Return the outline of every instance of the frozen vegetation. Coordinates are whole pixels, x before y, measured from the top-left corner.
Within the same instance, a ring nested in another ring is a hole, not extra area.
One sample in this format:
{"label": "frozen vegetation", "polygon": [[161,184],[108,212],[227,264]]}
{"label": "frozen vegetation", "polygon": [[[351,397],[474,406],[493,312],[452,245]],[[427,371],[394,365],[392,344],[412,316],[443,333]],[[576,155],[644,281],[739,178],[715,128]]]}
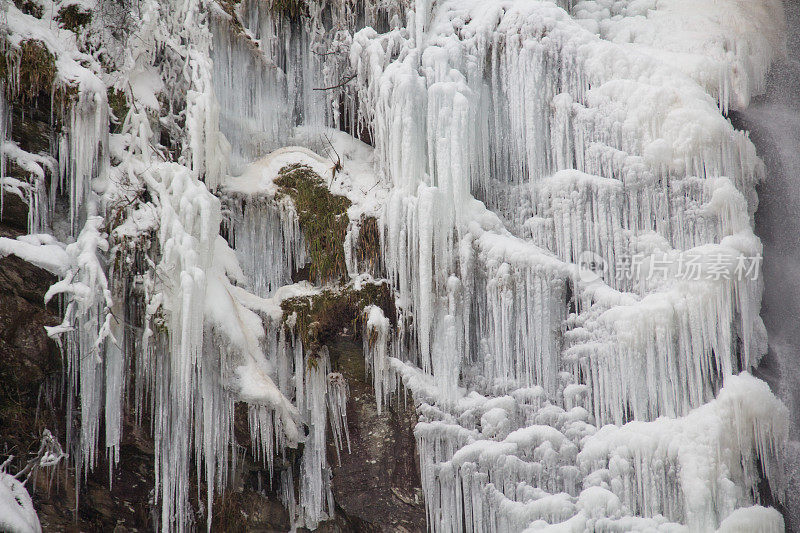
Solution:
{"label": "frozen vegetation", "polygon": [[[430,531],[595,531],[780,532],[785,520],[768,502],[782,502],[786,489],[783,454],[790,412],[751,371],[768,348],[761,316],[760,241],[753,233],[756,184],[766,176],[753,144],[724,115],[763,91],[768,65],[784,52],[783,8],[779,0],[557,0],[287,0],[184,0],[117,2],[31,0],[2,4],[2,192],[22,197],[29,207],[29,236],[0,239],[0,253],[17,255],[60,276],[46,296],[61,301],[65,320],[48,333],[59,340],[67,365],[69,415],[81,420],[66,442],[70,465],[80,471],[119,462],[123,410],[130,408],[155,437],[156,496],[162,531],[193,530],[199,515],[210,529],[212,502],[237,466],[234,407],[244,401],[257,458],[275,481],[295,525],[313,529],[335,513],[326,442],[348,454],[347,383],[331,362],[325,343],[346,330],[360,334],[379,409],[410,394],[419,414],[416,436]],[[28,153],[15,142],[14,108],[33,91],[47,94],[56,128],[50,153]],[[2,528],[35,532],[39,526],[24,486],[0,470],[0,510],[14,507]],[[273,462],[295,447],[301,455],[294,468],[276,469]],[[190,498],[190,472],[205,482],[196,509]],[[92,16],[77,23],[62,14],[69,5]],[[690,260],[693,276],[679,269]]]}

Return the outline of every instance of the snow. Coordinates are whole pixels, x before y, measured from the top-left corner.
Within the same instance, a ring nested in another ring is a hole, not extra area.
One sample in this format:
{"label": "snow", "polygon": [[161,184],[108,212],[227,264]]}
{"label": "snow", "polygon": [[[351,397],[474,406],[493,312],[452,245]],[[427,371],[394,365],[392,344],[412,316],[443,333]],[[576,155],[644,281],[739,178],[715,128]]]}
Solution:
{"label": "snow", "polygon": [[[784,438],[788,414],[782,404],[774,397],[765,383],[744,373],[728,377],[717,398],[696,409],[683,418],[660,418],[652,422],[632,422],[621,427],[607,425],[584,441],[578,459],[583,468],[597,469],[606,460],[611,477],[608,484],[623,490],[623,500],[628,507],[648,515],[662,514],[674,520],[678,519],[694,530],[711,530],[717,526],[717,512],[731,513],[742,496],[742,490],[755,490],[754,482],[758,479],[754,458],[761,462],[765,478],[782,475],[769,457],[781,451],[773,447]],[[683,497],[672,499],[679,494]]]}
{"label": "snow", "polygon": [[757,505],[738,509],[732,513],[722,522],[717,530],[720,533],[732,533],[747,532],[762,533],[779,532],[784,531],[784,522],[783,517],[777,510]]}
{"label": "snow", "polygon": [[[288,164],[305,164],[352,204],[344,246],[350,288],[386,278],[396,299],[396,322],[372,305],[359,318],[364,354],[379,414],[402,388],[411,393],[420,419],[415,429],[429,529],[439,531],[780,531],[784,524],[775,510],[758,505],[761,475],[777,501],[784,487],[779,466],[788,413],[764,383],[748,374],[766,350],[759,278],[713,276],[762,253],[751,221],[764,168],[746,134],[735,130],[723,113],[744,107],[764,86],[764,74],[782,46],[781,3],[732,0],[589,1],[455,0],[360,4],[308,2],[309,17],[299,28],[252,0],[230,6],[174,0],[163,5],[146,0],[125,43],[95,27],[103,47],[125,49],[113,75],[50,15],[40,20],[5,6],[12,49],[28,38],[40,39],[57,60],[58,82],[78,88],[54,159],[20,150],[3,122],[2,153],[30,175],[28,181],[3,176],[3,188],[31,206],[30,236],[0,239],[0,253],[17,255],[60,276],[46,298],[62,295],[65,321],[48,332],[61,337],[68,365],[70,400],[80,402],[80,425],[72,459],[82,468],[94,468],[102,442],[112,467],[118,461],[129,368],[135,369],[134,407],[137,420],[149,413],[155,442],[156,484],[163,531],[193,528],[188,492],[192,461],[206,484],[205,516],[210,528],[213,497],[231,480],[238,454],[233,432],[234,404],[246,401],[255,457],[274,475],[273,457],[303,442],[300,464],[275,476],[295,527],[315,528],[335,513],[326,443],[331,437],[339,454],[350,450],[347,422],[348,386],[325,347],[304,346],[297,315],[284,316],[283,301],[339,290],[292,280],[310,258],[292,199],[276,194],[275,177]],[[380,262],[363,273],[355,252],[364,216],[378,220]],[[107,87],[117,88],[131,105],[116,134],[108,134]],[[696,257],[696,278],[683,279],[677,264]],[[643,259],[640,271],[625,273],[626,260]],[[142,334],[128,332],[122,320],[138,320]],[[68,212],[55,207],[66,195]]]}
{"label": "snow", "polygon": [[[133,98],[148,108],[154,110],[159,110],[160,106],[156,96],[163,88],[163,83],[157,72],[151,68],[146,68],[132,72],[129,78],[129,83]],[[125,117],[117,117],[121,119]]]}
{"label": "snow", "polygon": [[42,529],[30,496],[22,483],[6,472],[0,470],[0,529],[13,533],[40,533]]}
{"label": "snow", "polygon": [[[240,175],[230,178],[225,184],[225,189],[228,193],[254,196],[263,195],[274,197],[276,190],[273,180],[278,177],[279,171],[287,165],[298,164],[307,166],[325,180],[332,193],[348,197],[354,205],[347,215],[352,219],[357,219],[360,214],[365,212],[370,213],[377,211],[385,198],[386,188],[382,187],[372,165],[373,149],[367,145],[342,132],[329,128],[320,132],[302,127],[297,127],[292,140],[303,142],[307,145],[316,146],[325,153],[325,157],[303,146],[285,146],[248,165]],[[342,166],[341,170],[334,171],[334,167],[337,162]]]}
{"label": "snow", "polygon": [[12,239],[5,237],[0,237],[0,256],[14,255],[41,268],[57,276],[62,276],[66,274],[69,262],[68,256],[63,244],[55,240],[50,234],[29,234]]}
{"label": "snow", "polygon": [[766,72],[774,57],[781,53],[783,47],[782,34],[785,28],[782,6],[777,1],[751,2],[726,1],[721,4],[710,1],[699,2],[680,0],[634,2],[622,4],[601,0],[576,2],[572,10],[577,20],[607,40],[617,43],[628,43],[696,80],[705,90],[720,101],[722,109],[747,107],[750,97],[763,92]]}

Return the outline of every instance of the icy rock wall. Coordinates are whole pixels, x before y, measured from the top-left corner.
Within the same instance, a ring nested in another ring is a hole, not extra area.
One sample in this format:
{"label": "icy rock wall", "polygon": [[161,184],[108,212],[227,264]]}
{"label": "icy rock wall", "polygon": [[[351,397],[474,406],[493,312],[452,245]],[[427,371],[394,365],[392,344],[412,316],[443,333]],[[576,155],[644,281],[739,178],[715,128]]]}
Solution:
{"label": "icy rock wall", "polygon": [[280,4],[251,0],[226,4],[227,9],[213,5],[211,27],[214,45],[212,53],[214,91],[220,106],[221,130],[233,146],[231,161],[233,175],[239,174],[247,164],[291,142],[294,127],[301,124],[321,137],[327,125],[354,132],[357,126],[356,99],[348,82],[354,78],[347,57],[352,36],[358,29],[368,26],[382,29],[399,26],[405,18],[406,2],[375,2],[371,0],[348,2],[312,1]]}
{"label": "icy rock wall", "polygon": [[[67,236],[76,237],[88,217],[96,215],[98,210],[89,189],[92,182],[101,183],[107,176],[109,163],[108,152],[108,108],[105,84],[100,79],[100,66],[97,58],[76,49],[76,37],[72,32],[59,28],[57,24],[40,24],[40,20],[22,12],[12,5],[4,9],[4,24],[9,30],[3,46],[6,75],[3,85],[4,99],[2,116],[4,189],[25,189],[24,199],[29,205],[29,231],[34,234],[48,231],[58,193],[68,198],[69,212],[68,226],[62,230]],[[43,69],[37,74],[45,78],[52,77],[52,87],[44,88],[50,92],[51,115],[58,115],[64,129],[55,138],[52,154],[30,153],[22,149],[12,139],[13,124],[8,99],[24,101],[24,93],[31,90],[29,76],[23,76],[22,71],[33,68]],[[9,183],[5,171],[9,163],[17,164],[28,175],[26,183]],[[22,61],[32,61],[25,54],[26,48],[36,50],[48,57],[44,65],[22,65]],[[58,106],[66,100],[69,106]]]}
{"label": "icy rock wall", "polygon": [[[516,530],[559,523],[573,530],[672,528],[707,530],[764,515],[764,531],[781,530],[781,517],[758,506],[756,471],[761,468],[780,498],[781,477],[765,466],[779,458],[785,412],[766,388],[755,385],[747,396],[772,406],[764,423],[748,409],[720,416],[759,425],[753,434],[740,427],[710,430],[715,439],[688,436],[687,461],[705,445],[721,458],[709,468],[723,472],[724,486],[737,488],[718,501],[704,495],[696,505],[694,489],[715,484],[704,469],[690,470],[669,454],[669,419],[678,427],[701,425],[706,412],[756,381],[739,371],[754,367],[764,350],[764,331],[758,315],[761,287],[758,278],[714,279],[708,275],[720,259],[731,268],[761,251],[749,222],[763,168],[745,134],[734,131],[720,111],[745,104],[763,74],[754,63],[746,66],[755,78],[732,81],[750,53],[760,52],[766,62],[780,38],[770,25],[770,14],[780,17],[779,5],[732,6],[731,18],[712,16],[713,30],[685,48],[672,41],[664,53],[608,41],[592,22],[610,14],[589,1],[570,6],[578,22],[552,3],[416,3],[406,25],[381,34],[369,27],[356,34],[350,52],[360,118],[374,141],[378,175],[388,192],[380,219],[383,266],[398,294],[399,321],[390,341],[379,313],[369,312],[364,337],[367,360],[379,397],[402,382],[415,396],[422,419],[417,431],[430,528],[437,530]],[[598,427],[627,428],[633,419],[645,424],[651,440],[631,437],[634,459],[602,447],[599,462],[578,459],[585,446],[611,438]],[[653,9],[655,22],[645,26],[651,44],[658,41],[663,21],[687,10],[676,2]],[[716,84],[675,68],[675,58],[691,56],[697,63],[721,72]],[[682,280],[673,267],[686,252],[699,259],[700,279]],[[646,259],[644,270],[632,276],[618,276],[619,260],[634,253]],[[735,30],[743,49],[719,54],[713,36]],[[582,258],[588,252],[606,267],[599,274],[588,272]],[[651,468],[668,463],[661,486],[647,477]],[[728,432],[741,433],[747,442],[741,450],[723,437]],[[661,276],[649,276],[658,260],[674,264]],[[749,29],[763,32],[761,41],[738,25],[751,14]],[[705,3],[690,28],[708,14]]]}
{"label": "icy rock wall", "polygon": [[[402,383],[418,405],[417,438],[429,525],[435,531],[567,530],[572,531],[686,530],[783,529],[781,515],[758,504],[762,474],[776,500],[781,498],[780,459],[786,412],[764,384],[747,374],[765,350],[758,278],[713,276],[720,264],[730,269],[761,252],[750,222],[762,166],[745,134],[734,131],[722,112],[743,105],[762,87],[764,70],[781,46],[780,5],[776,2],[602,2],[453,1],[300,3],[283,13],[253,0],[224,2],[140,2],[123,37],[110,35],[98,23],[80,40],[47,15],[34,16],[4,3],[11,49],[37,38],[57,60],[57,81],[75,89],[46,202],[49,212],[33,221],[62,221],[63,259],[56,269],[64,278],[48,295],[63,294],[66,320],[50,333],[61,336],[69,364],[70,402],[80,402],[80,431],[69,444],[76,466],[92,469],[104,443],[112,466],[116,461],[131,371],[135,417],[150,416],[156,443],[156,496],[161,502],[161,530],[190,530],[195,514],[188,492],[191,467],[207,485],[203,516],[210,528],[213,498],[235,468],[234,403],[248,402],[251,436],[257,455],[272,472],[274,455],[305,441],[299,471],[281,470],[281,495],[296,524],[314,528],[334,511],[326,452],[328,427],[340,453],[346,445],[346,389],[309,326],[282,305],[289,299],[320,297],[323,288],[289,281],[310,258],[296,212],[270,181],[284,164],[303,163],[351,201],[343,253],[347,263],[346,291],[371,281],[355,260],[362,214],[378,218],[380,269],[393,287],[397,316],[393,324],[376,306],[361,310],[365,353],[381,409]],[[49,160],[13,151],[5,122],[3,154],[25,162],[39,194]],[[121,91],[129,107],[115,134],[108,134],[108,91]],[[698,260],[696,278],[683,279],[673,267],[687,254]],[[16,251],[58,246],[44,238],[13,246]],[[643,257],[642,270],[623,276],[623,259]],[[374,151],[334,131],[331,126],[372,141]],[[259,159],[286,144],[302,144],[326,154],[293,148]],[[111,62],[100,53],[126,49]],[[56,209],[58,198],[69,202],[66,214]],[[219,236],[222,223],[233,247]]]}
{"label": "icy rock wall", "polygon": [[[439,306],[434,295],[449,296],[455,286],[472,284],[468,274],[452,279],[455,269],[470,271],[460,238],[467,221],[496,231],[499,221],[473,203],[469,185],[478,191],[489,189],[488,176],[513,188],[513,198],[534,202],[532,223],[552,228],[554,247],[563,261],[578,262],[577,251],[597,253],[608,264],[614,264],[619,249],[632,248],[645,237],[653,248],[652,232],[660,231],[659,252],[671,252],[674,245],[690,247],[721,239],[734,231],[743,254],[759,247],[743,218],[749,215],[735,191],[715,203],[735,203],[732,229],[722,212],[714,222],[713,186],[699,185],[696,178],[683,187],[680,175],[698,176],[712,182],[715,175],[731,175],[750,198],[761,165],[743,134],[734,132],[708,95],[697,95],[704,122],[693,129],[672,128],[670,123],[687,113],[679,101],[698,89],[690,80],[678,79],[671,88],[625,79],[634,68],[661,80],[661,64],[626,53],[579,30],[561,10],[547,4],[524,9],[516,5],[497,22],[496,11],[476,12],[446,3],[440,9],[441,24],[421,48],[395,32],[379,37],[368,29],[357,35],[352,58],[364,79],[361,103],[372,106],[363,116],[374,116],[377,154],[386,173],[399,191],[391,200],[385,216],[387,266],[401,293],[409,295],[415,314],[422,367],[428,369],[432,339],[443,337],[431,331],[444,321],[432,319]],[[535,301],[552,315],[545,300],[557,301],[570,268],[525,242],[513,247],[508,237],[490,238],[481,227],[477,241],[478,261],[516,259],[495,271],[487,264],[491,277],[510,269],[525,269],[527,275],[543,276],[545,297]],[[490,354],[496,359],[510,358],[511,347],[541,346],[544,342],[515,342],[505,339],[505,350]],[[760,320],[746,311],[754,305],[745,296],[743,330],[749,333]],[[579,172],[539,179],[561,168],[574,168],[588,174],[582,184]],[[661,108],[643,118],[635,97]],[[558,197],[564,188],[577,205],[566,212]],[[739,310],[721,302],[722,323],[732,323],[724,317]],[[491,160],[514,163],[504,170],[485,166]],[[569,189],[569,181],[586,196],[582,203]],[[489,109],[499,109],[482,122],[475,117]],[[542,88],[525,94],[515,92],[539,83]],[[499,71],[503,84],[485,82]],[[519,33],[529,38],[506,41],[506,35]],[[474,342],[458,351],[463,354],[478,348]],[[563,68],[547,68],[546,56]],[[665,184],[677,180],[677,195]],[[639,190],[647,203],[635,202]],[[626,113],[624,120],[614,120],[616,113]],[[517,209],[508,205],[507,218]],[[622,197],[635,206],[626,209]],[[486,142],[494,135],[508,137]],[[523,314],[532,306],[518,306]],[[723,338],[722,349],[732,344]],[[481,331],[476,340],[487,338]]]}
{"label": "icy rock wall", "polygon": [[[259,444],[270,453],[301,441],[300,412],[277,388],[261,346],[266,344],[263,318],[241,302],[247,300],[256,307],[261,300],[234,285],[244,279],[236,257],[220,235],[221,201],[212,194],[227,167],[229,145],[218,129],[218,106],[211,87],[210,33],[207,4],[146,2],[131,6],[85,4],[93,22],[74,32],[63,28],[59,4],[40,9],[3,3],[5,81],[11,83],[13,96],[22,90],[17,81],[34,67],[13,61],[33,45],[52,67],[51,112],[62,129],[52,155],[59,171],[43,176],[48,157],[24,152],[9,140],[14,127],[3,113],[4,169],[8,154],[35,178],[29,185],[39,188],[49,181],[47,218],[37,215],[30,231],[53,231],[66,245],[46,235],[28,237],[4,247],[62,276],[46,298],[61,297],[64,304],[64,323],[48,330],[61,344],[67,360],[67,428],[79,417],[78,431],[67,431],[67,445],[81,483],[81,470],[95,467],[105,447],[110,474],[119,460],[123,413],[131,410],[140,424],[146,416],[155,441],[156,471],[155,498],[161,509],[158,527],[165,531],[190,529],[195,522],[195,505],[189,502],[190,471],[196,468],[197,480],[204,480],[208,492],[199,512],[211,528],[213,496],[225,485],[236,462],[233,416],[235,402],[249,403]],[[124,114],[111,124],[107,94],[121,95]],[[63,110],[55,106],[55,95],[63,96]],[[13,98],[2,109],[20,104]]]}

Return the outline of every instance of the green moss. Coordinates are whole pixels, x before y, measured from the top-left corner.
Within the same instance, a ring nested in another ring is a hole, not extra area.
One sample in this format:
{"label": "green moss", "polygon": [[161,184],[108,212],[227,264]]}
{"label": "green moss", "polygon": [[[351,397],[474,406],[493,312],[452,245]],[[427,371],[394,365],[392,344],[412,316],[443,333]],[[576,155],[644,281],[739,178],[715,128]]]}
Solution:
{"label": "green moss", "polygon": [[43,43],[37,40],[25,40],[21,44],[19,49],[7,49],[0,57],[0,77],[4,81],[6,89],[6,97],[13,101],[16,96],[27,102],[35,100],[42,94],[49,96],[56,78],[56,69],[55,60]]}
{"label": "green moss", "polygon": [[14,0],[15,7],[24,13],[33,16],[40,19],[43,15],[43,7],[39,4],[31,0]]}
{"label": "green moss", "polygon": [[123,122],[129,111],[129,107],[126,95],[123,91],[119,91],[113,88],[109,88],[107,91],[107,95],[108,103],[114,115],[117,127],[112,129],[116,132],[120,129]]}
{"label": "green moss", "polygon": [[380,231],[376,217],[361,216],[360,224],[360,228],[356,245],[356,258],[358,265],[375,275],[380,264],[381,253],[380,242]]}
{"label": "green moss", "polygon": [[346,197],[331,194],[320,176],[307,166],[295,164],[282,168],[275,183],[278,187],[278,195],[291,197],[298,214],[300,227],[306,239],[311,260],[310,269],[310,278],[317,283],[337,282],[345,278],[347,272],[344,254],[344,240],[349,222],[346,212],[351,204]]}
{"label": "green moss", "polygon": [[164,312],[163,307],[159,307],[153,315],[151,319],[151,326],[154,332],[161,335],[165,337],[169,336],[168,322],[166,316]]}
{"label": "green moss", "polygon": [[55,18],[60,24],[65,29],[78,33],[87,25],[92,21],[92,14],[90,11],[86,11],[74,4],[61,8]]}
{"label": "green moss", "polygon": [[[329,344],[348,329],[358,336],[363,328],[363,310],[370,305],[378,305],[392,324],[396,324],[396,311],[393,292],[387,282],[364,284],[358,291],[351,286],[340,289],[329,289],[310,297],[298,297],[284,300],[281,305],[284,315],[284,324],[287,330],[293,330],[299,336],[305,350],[310,354],[309,364],[316,364],[314,355],[324,346]],[[292,329],[289,325],[291,319],[295,321]]]}
{"label": "green moss", "polygon": [[308,16],[308,5],[302,0],[271,0],[270,5],[270,10],[274,16],[278,17],[282,16],[291,19],[297,19],[303,16]]}

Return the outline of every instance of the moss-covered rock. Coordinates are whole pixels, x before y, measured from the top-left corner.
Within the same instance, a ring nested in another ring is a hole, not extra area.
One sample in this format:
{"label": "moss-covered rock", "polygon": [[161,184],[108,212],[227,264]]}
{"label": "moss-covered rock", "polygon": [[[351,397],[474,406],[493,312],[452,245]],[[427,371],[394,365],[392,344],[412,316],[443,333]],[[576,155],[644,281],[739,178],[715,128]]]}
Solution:
{"label": "moss-covered rock", "polygon": [[56,68],[55,59],[46,47],[41,41],[29,39],[22,42],[18,50],[7,46],[4,53],[0,55],[0,77],[5,85],[6,97],[10,102],[20,98],[26,103],[38,99],[41,95],[50,96],[56,77]]}
{"label": "moss-covered rock", "polygon": [[291,20],[295,20],[303,16],[308,16],[308,7],[305,1],[301,0],[272,0],[270,3],[270,10],[275,17],[284,17]]}
{"label": "moss-covered rock", "polygon": [[111,88],[107,88],[107,98],[109,106],[113,114],[113,120],[116,126],[111,128],[115,132],[119,131],[123,122],[129,111],[129,106],[127,98],[124,92]]}
{"label": "moss-covered rock", "polygon": [[311,261],[310,268],[310,278],[317,283],[337,282],[343,280],[347,273],[344,251],[344,241],[349,223],[347,211],[351,204],[347,197],[331,194],[321,177],[308,166],[296,164],[287,166],[281,169],[275,183],[278,187],[278,197],[287,196],[291,199],[298,214],[300,227],[305,236]]}
{"label": "moss-covered rock", "polygon": [[356,246],[356,259],[359,267],[369,272],[374,276],[377,276],[381,267],[381,251],[380,230],[377,219],[371,216],[362,216],[359,225],[359,231]]}
{"label": "moss-covered rock", "polygon": [[392,324],[396,324],[396,311],[393,292],[387,282],[363,284],[359,289],[349,286],[338,289],[327,289],[311,297],[297,297],[284,300],[281,304],[284,314],[284,324],[287,329],[295,332],[300,338],[305,350],[312,355],[344,333],[351,332],[357,337],[362,329],[363,311],[368,305],[378,305]]}
{"label": "moss-covered rock", "polygon": [[14,6],[22,12],[40,19],[43,15],[44,9],[42,5],[35,1],[31,0],[14,0]]}
{"label": "moss-covered rock", "polygon": [[73,4],[62,8],[58,12],[55,18],[60,24],[65,29],[78,33],[93,20],[91,11],[85,10],[77,5]]}

